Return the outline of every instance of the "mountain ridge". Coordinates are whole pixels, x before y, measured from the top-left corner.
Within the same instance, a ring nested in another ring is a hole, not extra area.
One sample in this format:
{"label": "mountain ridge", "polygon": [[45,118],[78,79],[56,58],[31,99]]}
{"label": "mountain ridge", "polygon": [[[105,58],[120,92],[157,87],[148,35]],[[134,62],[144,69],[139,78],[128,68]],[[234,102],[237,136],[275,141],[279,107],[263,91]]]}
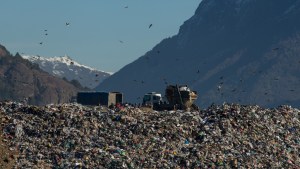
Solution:
{"label": "mountain ridge", "polygon": [[[300,93],[299,85],[300,81],[298,63],[300,50],[299,45],[300,24],[297,18],[300,14],[300,0],[289,0],[285,1],[275,0],[260,1],[250,0],[244,2],[237,0],[225,1],[203,0],[192,17],[181,26],[177,35],[163,40],[147,53],[124,67],[98,86],[96,90],[118,90],[124,93],[129,102],[142,102],[138,98],[150,91],[156,91],[164,93],[165,84],[187,84],[200,93],[197,102],[200,106],[207,106],[213,103],[234,102],[245,104],[259,104],[263,106],[276,106],[290,103],[300,107],[300,98],[294,96]],[[279,80],[273,80],[277,76],[283,77]],[[222,90],[217,90],[220,85]],[[283,62],[287,57],[288,61]],[[286,72],[277,70],[286,70]]]}
{"label": "mountain ridge", "polygon": [[61,57],[52,57],[48,58],[39,56],[29,55],[22,55],[23,58],[28,60],[33,63],[38,64],[40,68],[49,73],[57,77],[64,78],[65,78],[70,81],[72,80],[76,80],[84,87],[90,88],[94,88],[95,87],[105,79],[111,75],[113,73],[106,72],[89,67],[90,66],[83,65],[77,62],[70,57],[66,55]]}
{"label": "mountain ridge", "polygon": [[18,53],[14,56],[9,53],[4,46],[0,45],[0,100],[26,101],[30,104],[37,105],[43,105],[53,103],[69,103],[72,99],[76,95],[79,90],[86,90],[82,88],[82,87],[62,79],[55,77],[51,75],[39,68],[38,64],[33,64],[27,60],[23,59]]}

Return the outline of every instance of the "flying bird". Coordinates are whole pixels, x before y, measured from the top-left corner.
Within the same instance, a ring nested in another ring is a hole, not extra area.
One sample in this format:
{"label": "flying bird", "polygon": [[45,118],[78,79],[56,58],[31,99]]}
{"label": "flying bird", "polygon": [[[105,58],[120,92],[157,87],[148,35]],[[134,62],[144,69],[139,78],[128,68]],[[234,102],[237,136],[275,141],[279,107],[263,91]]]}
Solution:
{"label": "flying bird", "polygon": [[46,37],[48,34],[49,33],[45,33]]}
{"label": "flying bird", "polygon": [[218,91],[222,90],[221,89],[221,85],[220,85],[217,87]]}
{"label": "flying bird", "polygon": [[41,45],[44,43],[42,42],[38,43]]}
{"label": "flying bird", "polygon": [[128,8],[128,6],[123,7],[126,8]]}
{"label": "flying bird", "polygon": [[125,43],[123,41],[119,40],[120,43]]}
{"label": "flying bird", "polygon": [[67,22],[66,21],[66,26],[69,26],[71,24]]}
{"label": "flying bird", "polygon": [[149,26],[149,30],[152,26],[152,25],[151,23]]}

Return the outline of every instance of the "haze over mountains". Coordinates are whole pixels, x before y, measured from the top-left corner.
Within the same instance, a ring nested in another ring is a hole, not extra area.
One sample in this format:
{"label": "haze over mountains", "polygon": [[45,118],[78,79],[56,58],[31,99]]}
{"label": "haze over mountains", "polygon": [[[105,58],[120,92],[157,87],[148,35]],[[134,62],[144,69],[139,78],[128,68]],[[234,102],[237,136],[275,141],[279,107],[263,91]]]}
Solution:
{"label": "haze over mountains", "polygon": [[147,92],[156,91],[163,93],[167,84],[187,84],[194,90],[198,91],[199,97],[196,103],[201,106],[207,106],[213,103],[231,102],[245,104],[258,104],[262,106],[277,106],[281,104],[287,104],[300,107],[300,24],[299,20],[300,12],[300,0],[203,0],[200,4],[194,15],[181,26],[178,34],[170,38],[165,39],[142,57],[127,65],[118,72],[108,78],[96,88],[97,90],[120,91],[124,93],[124,99],[129,102],[141,102],[140,98]]}
{"label": "haze over mountains", "polygon": [[83,87],[92,88],[96,87],[100,83],[105,79],[111,75],[113,73],[110,73],[98,70],[81,64],[75,61],[71,58],[67,56],[59,57],[55,57],[47,58],[39,56],[36,56],[22,55],[23,58],[28,60],[34,63],[38,64],[41,69],[53,75],[61,78],[65,78],[69,81],[73,80],[77,80]]}

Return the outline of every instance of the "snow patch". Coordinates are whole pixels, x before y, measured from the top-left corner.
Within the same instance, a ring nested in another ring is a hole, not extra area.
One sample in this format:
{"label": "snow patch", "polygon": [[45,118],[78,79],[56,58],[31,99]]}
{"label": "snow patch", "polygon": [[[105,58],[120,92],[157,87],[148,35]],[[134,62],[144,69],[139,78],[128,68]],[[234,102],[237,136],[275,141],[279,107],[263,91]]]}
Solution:
{"label": "snow patch", "polygon": [[53,72],[52,70],[53,74],[58,75],[56,76],[62,77],[64,73],[63,71],[53,70]]}
{"label": "snow patch", "polygon": [[56,57],[58,56],[47,58],[38,56],[30,55],[22,55],[23,58],[29,60],[30,62],[38,64],[40,68],[49,73],[60,78],[63,77],[70,81],[75,79],[79,81],[80,82],[82,86],[86,87],[93,88],[99,85],[102,81],[114,73],[110,72],[106,72],[95,69],[88,66],[83,65],[75,61],[70,57],[66,55],[62,57]]}

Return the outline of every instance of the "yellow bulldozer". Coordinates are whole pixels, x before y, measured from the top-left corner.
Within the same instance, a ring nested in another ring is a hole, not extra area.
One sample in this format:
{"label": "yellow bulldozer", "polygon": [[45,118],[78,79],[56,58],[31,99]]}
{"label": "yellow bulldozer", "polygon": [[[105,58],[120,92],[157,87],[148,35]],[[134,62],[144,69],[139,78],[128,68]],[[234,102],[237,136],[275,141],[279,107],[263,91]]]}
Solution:
{"label": "yellow bulldozer", "polygon": [[192,91],[187,85],[168,85],[166,88],[165,92],[165,96],[166,100],[164,101],[159,93],[153,92],[145,94],[143,100],[143,105],[152,106],[154,110],[160,111],[165,110],[178,110],[176,109],[185,110],[199,110],[198,106],[195,105],[194,102],[197,98],[197,93],[196,91]]}

